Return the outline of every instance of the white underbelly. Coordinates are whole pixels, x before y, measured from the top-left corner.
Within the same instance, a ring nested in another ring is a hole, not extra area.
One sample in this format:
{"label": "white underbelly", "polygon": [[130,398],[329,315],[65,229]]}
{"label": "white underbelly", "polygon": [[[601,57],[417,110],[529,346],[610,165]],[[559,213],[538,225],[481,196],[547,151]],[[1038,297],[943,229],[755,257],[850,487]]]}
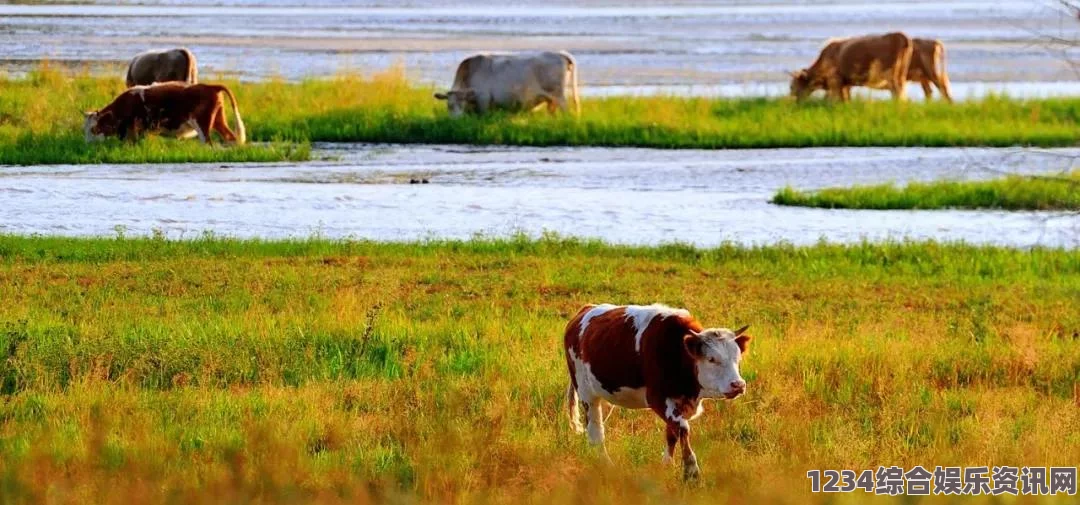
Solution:
{"label": "white underbelly", "polygon": [[641,409],[648,408],[646,397],[646,390],[644,387],[640,388],[631,388],[623,387],[612,393],[604,391],[602,396],[608,403],[625,408],[632,409]]}

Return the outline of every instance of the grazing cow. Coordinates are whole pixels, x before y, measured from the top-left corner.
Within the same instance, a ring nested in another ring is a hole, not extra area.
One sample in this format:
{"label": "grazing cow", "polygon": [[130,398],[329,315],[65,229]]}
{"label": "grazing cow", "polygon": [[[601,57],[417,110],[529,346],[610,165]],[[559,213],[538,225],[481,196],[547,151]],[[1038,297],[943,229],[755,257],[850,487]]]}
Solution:
{"label": "grazing cow", "polygon": [[933,90],[929,84],[933,83],[946,101],[952,102],[949,90],[949,81],[945,66],[945,50],[943,45],[939,40],[913,38],[914,48],[906,80],[920,83],[927,100],[931,98]]}
{"label": "grazing cow", "polygon": [[125,78],[126,86],[130,88],[137,85],[150,85],[157,82],[182,81],[191,84],[197,84],[197,66],[195,57],[192,52],[185,48],[175,48],[177,49],[155,50],[146,51],[133,57],[129,64]]}
{"label": "grazing cow", "polygon": [[874,89],[888,89],[896,100],[906,100],[906,86],[908,71],[913,52],[913,43],[904,33],[895,32],[882,35],[873,35],[828,41],[815,62],[809,67],[793,73],[790,88],[790,93],[800,101],[819,89],[825,89],[830,98],[845,101],[850,100],[850,87],[863,86]]}
{"label": "grazing cow", "polygon": [[[108,136],[115,136],[123,139],[136,140],[141,132],[167,132],[182,133],[187,129],[195,130],[200,139],[211,144],[211,131],[217,131],[224,140],[241,144],[246,143],[246,130],[234,95],[227,87],[220,85],[199,84],[189,85],[179,81],[131,88],[122,93],[111,103],[99,111],[85,113],[84,130],[87,143]],[[224,94],[229,98],[237,124],[237,135],[230,130],[225,119],[224,103],[220,94]]]}
{"label": "grazing cow", "polygon": [[546,103],[549,113],[569,110],[567,95],[571,94],[575,113],[580,114],[576,62],[568,52],[561,51],[526,54],[484,53],[468,57],[459,64],[451,90],[446,93],[434,93],[435,99],[446,100],[450,116],[458,117],[466,113],[484,113],[496,109],[513,111],[532,110]]}
{"label": "grazing cow", "polygon": [[702,400],[709,398],[733,399],[746,391],[746,384],[739,372],[740,357],[747,352],[750,337],[743,334],[747,326],[734,331],[723,328],[704,329],[686,310],[657,305],[643,306],[619,306],[604,304],[585,306],[573,317],[566,328],[564,342],[570,379],[567,391],[567,406],[572,427],[580,434],[585,431],[580,419],[579,402],[584,405],[589,441],[603,450],[604,430],[604,403],[631,409],[651,409],[666,422],[666,440],[665,463],[671,463],[677,442],[681,444],[685,479],[694,479],[700,474],[697,460],[689,442],[689,421],[702,413]]}

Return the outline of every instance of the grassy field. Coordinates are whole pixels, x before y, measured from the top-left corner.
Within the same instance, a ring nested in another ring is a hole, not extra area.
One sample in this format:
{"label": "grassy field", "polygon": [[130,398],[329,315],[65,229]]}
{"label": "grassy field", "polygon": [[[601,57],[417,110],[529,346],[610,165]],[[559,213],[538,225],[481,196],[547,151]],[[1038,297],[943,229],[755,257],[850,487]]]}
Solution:
{"label": "grassy field", "polygon": [[[0,422],[0,503],[620,503],[867,503],[868,495],[810,495],[806,470],[887,465],[1076,465],[1080,456],[1080,252],[1037,249],[1026,251],[928,243],[838,246],[693,249],[685,246],[633,248],[554,238],[408,244],[321,241],[269,242],[220,240],[78,239],[0,236]],[[600,301],[659,302],[688,307],[708,326],[750,324],[755,340],[742,368],[750,392],[732,403],[710,403],[691,429],[704,476],[697,485],[682,484],[678,469],[661,466],[662,423],[648,412],[617,411],[608,424],[608,447],[615,465],[603,466],[583,437],[571,434],[562,408],[566,374],[560,341],[565,321],[581,304]]]}
{"label": "grassy field", "polygon": [[772,199],[772,203],[793,206],[847,209],[948,209],[1065,210],[1080,210],[1080,171],[1075,171],[1068,175],[1060,176],[1029,176],[1011,175],[1000,179],[977,181],[938,181],[926,183],[913,182],[901,187],[891,184],[824,189],[812,191],[802,191],[787,187],[779,191]]}
{"label": "grassy field", "polygon": [[[1013,100],[1001,97],[954,104],[912,102],[864,101],[840,105],[819,101],[798,105],[787,99],[721,99],[661,97],[624,97],[584,100],[582,118],[499,114],[482,118],[449,119],[443,103],[431,98],[432,89],[411,84],[400,69],[368,77],[353,75],[294,83],[279,81],[252,83],[225,82],[235,90],[252,139],[267,141],[332,141],[533,145],[629,146],[667,148],[756,148],[828,146],[1075,146],[1080,118],[1080,99]],[[134,150],[113,145],[88,149],[81,144],[81,111],[102,107],[124,88],[119,79],[72,75],[44,67],[24,79],[0,78],[0,164],[91,161],[184,160],[193,156],[223,160],[300,157],[307,151],[279,147],[236,150],[182,149],[169,142]],[[207,82],[218,82],[211,76],[203,76]]]}

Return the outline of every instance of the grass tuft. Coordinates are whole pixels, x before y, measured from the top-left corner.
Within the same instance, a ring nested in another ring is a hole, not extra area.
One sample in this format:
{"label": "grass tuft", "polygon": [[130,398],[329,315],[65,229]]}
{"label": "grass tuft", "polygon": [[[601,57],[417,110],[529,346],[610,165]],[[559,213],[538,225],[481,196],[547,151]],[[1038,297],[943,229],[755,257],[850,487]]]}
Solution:
{"label": "grass tuft", "polygon": [[772,198],[772,203],[781,205],[841,209],[983,209],[1028,210],[1080,210],[1080,171],[1074,171],[1071,175],[1059,176],[1031,176],[1011,175],[1000,179],[981,181],[939,181],[927,183],[913,182],[901,187],[891,184],[824,189],[812,191],[801,191],[788,187],[781,190]]}

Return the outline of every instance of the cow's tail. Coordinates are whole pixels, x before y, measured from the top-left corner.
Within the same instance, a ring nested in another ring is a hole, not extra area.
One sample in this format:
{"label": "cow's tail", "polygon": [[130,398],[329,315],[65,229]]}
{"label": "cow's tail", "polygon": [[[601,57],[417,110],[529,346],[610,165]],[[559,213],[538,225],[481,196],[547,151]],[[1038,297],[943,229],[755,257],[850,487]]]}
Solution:
{"label": "cow's tail", "polygon": [[939,90],[946,99],[951,102],[950,89],[950,83],[947,72],[946,65],[946,51],[944,45],[939,42],[935,44],[934,53],[934,66],[935,72],[940,82]]}
{"label": "cow's tail", "polygon": [[903,34],[899,34],[903,38],[903,42],[897,63],[894,66],[894,86],[898,86],[898,97],[902,100],[906,99],[906,89],[908,72],[914,53],[914,43],[912,39]]}
{"label": "cow's tail", "polygon": [[572,379],[568,384],[566,392],[566,407],[569,418],[569,423],[571,427],[575,432],[580,434],[586,432],[581,420],[580,407],[580,401]]}
{"label": "cow's tail", "polygon": [[568,69],[571,77],[572,97],[573,98],[575,114],[580,117],[581,112],[581,108],[578,81],[578,68],[575,59],[568,53],[564,51],[562,54],[566,59],[568,63]]}
{"label": "cow's tail", "polygon": [[242,119],[238,104],[231,90],[225,86],[220,86],[220,87],[230,100],[234,112],[234,116],[237,123],[237,143],[241,145],[246,143],[246,129]]}
{"label": "cow's tail", "polygon": [[198,75],[196,58],[192,52],[186,48],[180,48],[186,55],[188,65],[187,70],[186,79],[189,84],[198,84]]}

